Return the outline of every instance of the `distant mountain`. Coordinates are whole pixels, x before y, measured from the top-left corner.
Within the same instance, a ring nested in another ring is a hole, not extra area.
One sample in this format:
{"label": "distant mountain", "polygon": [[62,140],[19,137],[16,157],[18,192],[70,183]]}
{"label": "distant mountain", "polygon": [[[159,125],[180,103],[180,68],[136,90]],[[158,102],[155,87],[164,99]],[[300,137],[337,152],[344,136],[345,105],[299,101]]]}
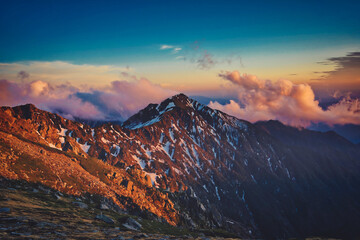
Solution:
{"label": "distant mountain", "polygon": [[323,147],[343,149],[344,148],[353,148],[354,144],[345,138],[333,131],[320,132],[300,127],[298,128],[293,127],[285,125],[279,121],[273,120],[268,121],[262,121],[255,123],[256,126],[261,128],[274,137],[278,140],[287,145],[299,146],[303,146],[311,148],[316,148]]}
{"label": "distant mountain", "polygon": [[211,101],[215,102],[215,101],[219,103],[224,105],[230,103],[230,99],[232,98],[219,98],[200,96],[191,96],[191,98],[204,105],[208,105],[210,102]]}
{"label": "distant mountain", "polygon": [[326,124],[322,123],[317,123],[319,124],[314,124],[308,128],[317,131],[325,132],[328,131],[334,131],[338,134],[344,137],[352,142],[356,144],[360,144],[360,125],[351,124],[337,125],[330,126]]}
{"label": "distant mountain", "polygon": [[[150,104],[120,125],[108,123],[92,128],[87,125],[64,119],[56,115],[36,109],[32,104],[11,108],[1,108],[0,115],[1,140],[11,145],[7,137],[10,133],[22,143],[17,146],[27,149],[25,145],[48,146],[59,150],[58,154],[75,154],[82,159],[100,159],[106,164],[99,169],[109,168],[110,174],[97,177],[117,194],[115,198],[105,195],[122,208],[130,201],[134,209],[142,209],[173,224],[196,228],[223,228],[245,238],[281,238],[314,236],[352,238],[359,237],[360,209],[360,152],[359,147],[333,132],[324,133],[286,126],[277,121],[261,122],[252,124],[208,107],[180,93],[158,104]],[[28,180],[23,173],[29,176],[26,169],[13,168],[11,164],[7,163],[7,171],[15,173],[16,178]],[[91,192],[92,188],[79,185],[77,193]],[[134,191],[128,184],[129,180],[138,190],[138,194],[132,195]],[[55,173],[64,173],[60,166],[51,170]],[[114,181],[113,172],[123,180]],[[154,200],[155,196],[161,196],[163,203]],[[49,182],[50,187],[59,188],[54,182]],[[71,192],[66,185],[59,190]],[[0,171],[7,178],[6,171]],[[124,185],[127,191],[120,191]]]}

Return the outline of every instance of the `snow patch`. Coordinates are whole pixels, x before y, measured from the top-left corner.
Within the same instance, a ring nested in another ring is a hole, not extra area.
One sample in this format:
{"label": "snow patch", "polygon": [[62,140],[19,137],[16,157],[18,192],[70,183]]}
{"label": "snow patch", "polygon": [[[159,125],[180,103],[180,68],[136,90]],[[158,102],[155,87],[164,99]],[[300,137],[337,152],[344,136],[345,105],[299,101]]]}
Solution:
{"label": "snow patch", "polygon": [[66,132],[69,130],[65,128],[63,128],[61,126],[59,134],[61,136],[66,136]]}
{"label": "snow patch", "polygon": [[176,141],[174,134],[171,127],[170,129],[169,127],[169,133],[170,137],[173,142],[177,142]]}
{"label": "snow patch", "polygon": [[85,142],[85,144],[82,144],[78,143],[81,148],[84,152],[88,153],[89,148],[92,146],[87,143],[89,142]]}
{"label": "snow patch", "polygon": [[62,149],[57,147],[53,144],[52,143],[48,143],[49,147],[54,148],[59,150],[63,150]]}
{"label": "snow patch", "polygon": [[109,144],[111,142],[107,140],[103,137],[101,137],[101,141],[106,144]]}
{"label": "snow patch", "polygon": [[127,128],[131,129],[136,129],[151,125],[155,123],[160,121],[161,120],[160,116],[158,116],[146,122],[142,122],[137,124],[136,125],[132,124]]}
{"label": "snow patch", "polygon": [[252,179],[256,184],[257,182],[254,177],[255,176],[251,175]]}
{"label": "snow patch", "polygon": [[218,192],[218,188],[219,187],[215,186],[216,194],[219,201],[221,200],[221,199]]}
{"label": "snow patch", "polygon": [[273,171],[271,162],[271,158],[267,158],[268,165],[271,171]]}
{"label": "snow patch", "polygon": [[164,135],[163,131],[162,133],[161,131],[160,141],[159,139],[160,143],[163,143]]}
{"label": "snow patch", "polygon": [[158,183],[156,181],[156,177],[159,176],[155,173],[147,173],[146,171],[146,176],[147,174],[150,178],[153,186],[158,187]]}
{"label": "snow patch", "polygon": [[144,169],[146,166],[146,162],[142,159],[141,159],[135,155],[132,155],[132,156],[137,162],[141,168],[142,169]]}
{"label": "snow patch", "polygon": [[116,157],[119,155],[120,151],[121,148],[117,145],[114,144],[112,147],[113,150],[115,147],[115,152],[110,154],[113,156]]}
{"label": "snow patch", "polygon": [[195,148],[194,147],[193,143],[192,145],[192,150],[194,155],[196,159],[196,164],[200,167],[199,155]]}

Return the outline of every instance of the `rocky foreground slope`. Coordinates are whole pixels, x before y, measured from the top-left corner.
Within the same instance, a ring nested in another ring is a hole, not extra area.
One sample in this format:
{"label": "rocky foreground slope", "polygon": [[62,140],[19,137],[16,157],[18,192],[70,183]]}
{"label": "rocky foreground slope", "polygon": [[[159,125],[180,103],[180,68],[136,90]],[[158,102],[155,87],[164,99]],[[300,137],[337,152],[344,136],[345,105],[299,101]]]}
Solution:
{"label": "rocky foreground slope", "polygon": [[322,133],[289,127],[277,122],[269,122],[252,124],[207,107],[181,94],[165,100],[160,104],[151,104],[124,122],[121,126],[109,123],[93,128],[38,109],[31,104],[12,108],[4,107],[0,109],[1,175],[6,178],[38,182],[63,192],[76,195],[93,194],[102,196],[121,210],[163,220],[173,225],[179,225],[195,228],[224,228],[243,237],[254,237],[277,238],[315,236],[352,238],[360,235],[358,227],[360,220],[360,152],[358,147],[334,133]]}

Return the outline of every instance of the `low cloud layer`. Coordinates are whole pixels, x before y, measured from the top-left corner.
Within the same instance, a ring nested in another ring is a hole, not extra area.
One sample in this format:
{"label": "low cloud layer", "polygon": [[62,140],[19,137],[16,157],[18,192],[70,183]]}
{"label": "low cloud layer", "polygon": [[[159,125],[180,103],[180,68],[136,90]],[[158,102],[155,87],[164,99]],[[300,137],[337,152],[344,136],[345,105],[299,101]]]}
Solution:
{"label": "low cloud layer", "polygon": [[132,69],[127,66],[101,65],[77,64],[61,61],[53,61],[49,62],[45,61],[29,61],[25,62],[5,63],[0,63],[0,75],[2,79],[28,81],[26,82],[41,80],[49,83],[68,82],[76,83],[77,86],[84,85],[98,86],[100,81],[101,84],[105,83],[109,83],[114,80],[119,78],[120,74],[123,72],[131,73]]}
{"label": "low cloud layer", "polygon": [[22,104],[31,103],[42,109],[50,111],[71,119],[77,118],[97,120],[124,120],[142,108],[153,102],[157,103],[168,97],[173,96],[174,92],[163,88],[159,85],[154,84],[144,78],[128,81],[114,81],[109,85],[103,86],[101,90],[90,89],[85,91],[69,84],[55,85],[45,81],[37,81],[16,83],[8,80],[0,80],[0,106],[14,106]]}
{"label": "low cloud layer", "polygon": [[231,100],[229,104],[223,105],[217,102],[210,102],[209,106],[235,116],[239,118],[248,120],[253,122],[263,120],[277,119],[287,124],[306,127],[313,123],[317,123],[322,122],[330,125],[337,124],[345,124],[349,123],[356,124],[360,124],[360,103],[359,99],[344,98],[337,103],[330,106],[324,110],[319,106],[319,102],[315,100],[315,95],[311,87],[307,84],[295,84],[287,80],[279,80],[275,82],[260,79],[253,75],[241,74],[237,71],[219,74],[219,76],[226,80],[231,82],[237,91],[237,99]]}

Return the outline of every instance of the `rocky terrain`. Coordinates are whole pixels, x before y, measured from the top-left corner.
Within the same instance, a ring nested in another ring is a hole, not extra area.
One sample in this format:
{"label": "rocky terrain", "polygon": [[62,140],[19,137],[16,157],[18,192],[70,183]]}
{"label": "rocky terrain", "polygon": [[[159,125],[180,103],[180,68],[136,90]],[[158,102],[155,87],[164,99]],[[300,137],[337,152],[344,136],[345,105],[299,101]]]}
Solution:
{"label": "rocky terrain", "polygon": [[[218,235],[222,235],[226,236],[226,233],[205,231],[199,231],[195,232],[187,229],[175,227],[158,221],[144,219],[140,217],[117,213],[107,208],[101,207],[101,200],[96,198],[76,197],[65,194],[38,184],[29,184],[25,182],[17,181],[10,181],[0,180],[0,239],[112,239],[116,240],[135,239],[209,239],[225,239]],[[228,239],[236,239],[228,237],[232,235],[227,233]],[[205,233],[208,235],[214,235],[205,237]]]}
{"label": "rocky terrain", "polygon": [[60,192],[76,196],[92,195],[101,196],[104,202],[119,213],[132,214],[146,218],[192,229],[223,229],[244,238],[279,238],[315,236],[349,238],[359,237],[360,204],[360,154],[359,147],[332,132],[324,133],[290,127],[275,121],[252,124],[207,107],[183,95],[179,94],[158,104],[151,104],[121,124],[108,123],[93,128],[88,125],[65,119],[55,114],[43,111],[30,104],[13,108],[2,107],[0,111],[1,174],[3,178],[42,184]]}

